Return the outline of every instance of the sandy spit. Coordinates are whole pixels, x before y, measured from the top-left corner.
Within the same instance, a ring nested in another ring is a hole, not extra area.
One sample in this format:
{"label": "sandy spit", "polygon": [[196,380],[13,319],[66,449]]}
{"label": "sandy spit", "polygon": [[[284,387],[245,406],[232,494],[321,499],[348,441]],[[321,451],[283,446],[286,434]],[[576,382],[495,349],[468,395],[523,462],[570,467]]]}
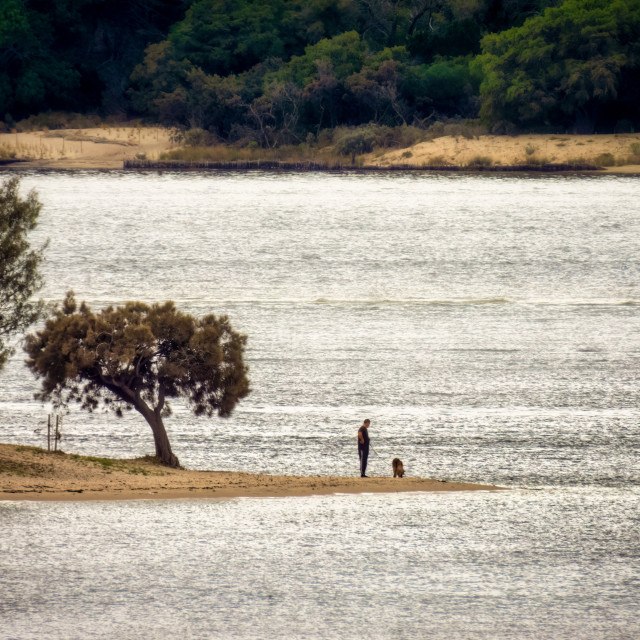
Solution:
{"label": "sandy spit", "polygon": [[497,490],[502,488],[490,485],[407,477],[403,478],[382,477],[276,476],[232,471],[203,471],[167,468],[158,465],[148,458],[128,460],[88,457],[11,444],[0,444],[0,500],[78,501],[101,500],[272,497],[323,495],[341,493],[378,493]]}

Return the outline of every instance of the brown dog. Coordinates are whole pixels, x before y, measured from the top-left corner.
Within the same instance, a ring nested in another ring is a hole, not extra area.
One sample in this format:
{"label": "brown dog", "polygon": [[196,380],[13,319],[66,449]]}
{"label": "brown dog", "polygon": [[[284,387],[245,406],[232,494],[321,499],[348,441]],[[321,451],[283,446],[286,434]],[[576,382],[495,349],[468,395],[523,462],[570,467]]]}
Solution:
{"label": "brown dog", "polygon": [[395,478],[396,476],[402,478],[404,474],[404,469],[402,461],[398,458],[394,458],[392,461],[393,477]]}

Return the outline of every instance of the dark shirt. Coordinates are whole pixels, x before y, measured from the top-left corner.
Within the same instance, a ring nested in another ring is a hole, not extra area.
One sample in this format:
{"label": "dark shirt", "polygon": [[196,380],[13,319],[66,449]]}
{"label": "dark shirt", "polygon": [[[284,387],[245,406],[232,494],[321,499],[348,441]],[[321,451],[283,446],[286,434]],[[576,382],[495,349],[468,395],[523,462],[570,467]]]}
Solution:
{"label": "dark shirt", "polygon": [[361,433],[363,437],[365,443],[361,443],[359,437],[358,438],[358,447],[368,451],[369,447],[369,437],[368,428],[363,427],[362,425],[359,429],[358,433],[360,434]]}

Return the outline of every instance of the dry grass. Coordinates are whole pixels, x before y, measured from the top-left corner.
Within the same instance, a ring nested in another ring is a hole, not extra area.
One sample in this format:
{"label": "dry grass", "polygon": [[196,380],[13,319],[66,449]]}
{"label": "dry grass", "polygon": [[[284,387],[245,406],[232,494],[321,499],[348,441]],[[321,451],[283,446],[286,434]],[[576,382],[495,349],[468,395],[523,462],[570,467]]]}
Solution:
{"label": "dry grass", "polygon": [[468,168],[474,168],[491,167],[496,163],[492,157],[482,155],[478,155],[471,158],[466,162],[465,166]]}
{"label": "dry grass", "polygon": [[391,166],[402,163],[418,166],[442,166],[449,165],[458,167],[483,168],[492,163],[494,169],[501,167],[536,166],[551,164],[581,167],[589,166],[614,167],[640,165],[640,134],[609,134],[584,136],[576,135],[555,136],[551,135],[533,134],[514,136],[481,135],[473,138],[457,136],[442,137],[417,144],[410,148],[411,157],[403,156],[404,151],[390,150],[383,154],[370,154],[364,158],[366,164],[381,166]]}
{"label": "dry grass", "polygon": [[437,166],[446,166],[451,164],[449,160],[442,155],[435,155],[437,156],[432,156],[428,158],[424,164],[424,166],[432,167]]}
{"label": "dry grass", "polygon": [[541,166],[551,164],[551,160],[547,157],[541,157],[534,155],[532,155],[519,162],[519,164],[533,166]]}
{"label": "dry grass", "polygon": [[13,148],[6,144],[2,144],[0,147],[0,159],[13,159],[17,157],[17,149]]}
{"label": "dry grass", "polygon": [[53,471],[56,463],[73,462],[92,468],[98,467],[108,473],[116,472],[138,475],[165,475],[167,471],[154,456],[150,456],[129,460],[67,454],[61,451],[52,452],[38,447],[28,446],[15,446],[15,453],[24,455],[17,457],[8,449],[0,449],[0,473],[12,476],[33,477],[45,475]]}
{"label": "dry grass", "polygon": [[275,149],[263,149],[252,143],[244,147],[219,144],[208,146],[184,146],[175,130],[158,127],[145,127],[103,123],[98,127],[81,126],[76,129],[52,129],[24,132],[0,133],[0,159],[5,164],[11,160],[28,160],[28,166],[62,168],[122,168],[124,161],[133,160],[154,162],[159,160],[179,163],[258,163],[263,162],[312,164],[329,169],[360,167],[453,167],[474,169],[542,165],[550,163],[580,167],[588,165],[612,168],[624,167],[631,172],[640,170],[640,134],[626,134],[587,136],[566,135],[562,136],[536,135],[507,136],[485,135],[476,122],[436,123],[426,130],[407,127],[371,129],[377,136],[372,153],[356,156],[353,165],[350,156],[340,155],[336,150],[334,137],[328,133],[319,137],[316,143],[286,146]]}
{"label": "dry grass", "polygon": [[131,460],[127,460],[108,458],[89,456],[82,456],[75,454],[69,454],[69,458],[87,465],[100,465],[108,474],[117,471],[137,475],[153,475],[157,476],[166,475],[166,468],[162,466],[159,460],[152,456],[145,456],[141,458]]}
{"label": "dry grass", "polygon": [[350,160],[334,152],[332,148],[318,149],[305,145],[295,146],[287,146],[271,149],[263,149],[256,146],[238,147],[223,145],[184,147],[170,150],[160,154],[158,160],[186,163],[235,163],[281,162],[296,163],[312,162],[324,164],[330,168],[338,168],[351,165]]}
{"label": "dry grass", "polygon": [[171,148],[171,130],[158,127],[105,127],[69,129],[42,129],[38,131],[13,132],[0,134],[0,147],[6,155],[22,161],[28,161],[34,165],[61,168],[121,168],[125,158],[132,158],[143,152],[148,158],[157,157],[161,151]]}

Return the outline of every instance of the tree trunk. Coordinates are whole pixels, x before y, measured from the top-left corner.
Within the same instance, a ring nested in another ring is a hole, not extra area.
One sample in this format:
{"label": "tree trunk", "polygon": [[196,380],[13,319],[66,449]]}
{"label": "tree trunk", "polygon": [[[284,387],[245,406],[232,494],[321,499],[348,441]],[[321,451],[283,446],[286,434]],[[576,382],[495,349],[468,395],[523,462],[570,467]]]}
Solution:
{"label": "tree trunk", "polygon": [[156,453],[156,457],[160,459],[163,465],[174,467],[180,467],[179,459],[172,453],[171,446],[160,414],[161,406],[153,410],[140,399],[134,406],[140,412],[151,427],[154,438]]}

